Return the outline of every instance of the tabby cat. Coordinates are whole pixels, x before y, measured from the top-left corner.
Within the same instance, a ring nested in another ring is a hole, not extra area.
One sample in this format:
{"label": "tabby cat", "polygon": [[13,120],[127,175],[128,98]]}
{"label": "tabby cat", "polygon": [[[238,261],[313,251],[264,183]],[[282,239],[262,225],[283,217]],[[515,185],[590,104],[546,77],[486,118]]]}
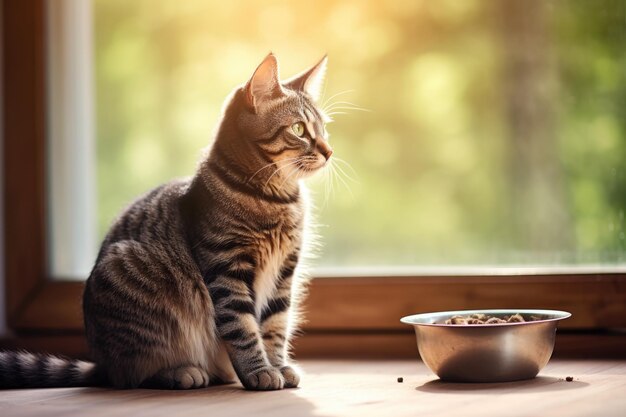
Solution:
{"label": "tabby cat", "polygon": [[246,84],[236,89],[228,98],[213,143],[192,179],[168,182],[139,198],[122,213],[106,236],[84,291],[83,306],[86,335],[94,363],[21,352],[0,352],[0,387],[49,387],[106,384],[120,388],[149,387],[188,389],[232,381],[237,377],[246,389],[271,390],[296,387],[299,383],[299,372],[289,364],[289,344],[298,321],[297,307],[306,281],[297,268],[307,244],[307,196],[299,180],[323,168],[331,155],[324,116],[316,104],[326,67],[326,57],[307,71],[280,83],[276,56],[269,53]]}

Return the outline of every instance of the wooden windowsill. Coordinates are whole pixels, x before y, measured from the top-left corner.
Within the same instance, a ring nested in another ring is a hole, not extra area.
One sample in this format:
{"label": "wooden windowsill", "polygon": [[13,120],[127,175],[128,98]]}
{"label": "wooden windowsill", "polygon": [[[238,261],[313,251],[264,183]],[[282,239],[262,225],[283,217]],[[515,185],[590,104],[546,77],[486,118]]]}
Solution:
{"label": "wooden windowsill", "polygon": [[[415,336],[411,329],[403,332],[394,331],[390,332],[310,331],[295,339],[294,356],[298,359],[340,359],[393,360],[414,358],[418,356]],[[626,332],[605,331],[585,332],[558,330],[553,358],[602,359],[626,359]],[[46,332],[21,333],[17,336],[0,339],[0,349],[24,349],[29,351],[60,354],[72,357],[89,359],[86,341],[81,331],[68,333]]]}
{"label": "wooden windowsill", "polygon": [[[524,416],[610,416],[621,415],[626,408],[626,398],[623,394],[623,388],[626,383],[626,361],[603,361],[552,360],[536,379],[518,382],[493,384],[458,384],[442,383],[418,360],[388,361],[308,361],[300,363],[305,372],[300,388],[273,392],[246,392],[237,384],[190,391],[134,390],[124,391],[96,388],[13,390],[0,392],[0,406],[4,415],[37,416],[116,416],[139,415],[168,416],[175,415],[198,416],[328,416],[474,416],[486,417],[507,415]],[[575,378],[571,383],[564,380],[568,376]],[[403,383],[397,383],[397,377],[403,377]]]}

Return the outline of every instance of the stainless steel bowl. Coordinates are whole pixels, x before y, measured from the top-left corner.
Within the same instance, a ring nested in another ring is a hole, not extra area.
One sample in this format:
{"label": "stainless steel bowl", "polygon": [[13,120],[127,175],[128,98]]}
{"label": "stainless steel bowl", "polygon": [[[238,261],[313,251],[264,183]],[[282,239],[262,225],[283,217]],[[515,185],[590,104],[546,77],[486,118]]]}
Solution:
{"label": "stainless steel bowl", "polygon": [[[444,381],[465,382],[502,382],[534,378],[548,362],[553,352],[557,322],[571,316],[569,312],[553,310],[521,310],[472,310],[439,312],[413,315],[402,318],[401,322],[412,325],[416,334],[418,350],[422,359],[429,368]],[[540,320],[514,323],[471,325],[446,325],[444,321],[456,315],[466,316],[481,313],[498,317],[520,313],[523,317],[536,316]]]}

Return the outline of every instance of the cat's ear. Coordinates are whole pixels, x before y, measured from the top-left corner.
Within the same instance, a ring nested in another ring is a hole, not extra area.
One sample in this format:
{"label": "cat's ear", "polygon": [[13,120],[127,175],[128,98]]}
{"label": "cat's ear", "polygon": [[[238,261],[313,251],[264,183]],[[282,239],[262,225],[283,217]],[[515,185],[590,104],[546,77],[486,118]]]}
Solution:
{"label": "cat's ear", "polygon": [[318,100],[321,94],[327,67],[327,55],[323,55],[325,56],[316,64],[312,67],[293,77],[285,81],[284,85],[292,89],[305,92],[311,96],[315,102]]}
{"label": "cat's ear", "polygon": [[246,102],[251,110],[256,111],[262,101],[270,98],[277,97],[284,94],[279,81],[278,64],[276,57],[270,52],[263,61],[257,68],[251,78],[245,86],[245,92]]}

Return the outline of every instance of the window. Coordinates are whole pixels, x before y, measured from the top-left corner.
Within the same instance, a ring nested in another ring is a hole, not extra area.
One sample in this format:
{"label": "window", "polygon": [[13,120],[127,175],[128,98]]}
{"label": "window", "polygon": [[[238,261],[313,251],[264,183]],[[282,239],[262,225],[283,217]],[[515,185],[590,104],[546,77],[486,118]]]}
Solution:
{"label": "window", "polygon": [[[542,1],[524,3],[429,1],[303,3],[299,2],[233,3],[202,1],[171,2],[97,0],[90,2],[60,1],[50,8],[50,63],[67,60],[57,71],[77,83],[50,83],[53,104],[61,86],[71,88],[76,108],[51,105],[52,139],[69,134],[55,130],[56,111],[61,107],[77,122],[75,145],[51,147],[52,262],[71,253],[83,262],[61,276],[86,277],[98,243],[119,211],[135,197],[170,178],[193,174],[201,149],[209,144],[224,99],[234,86],[246,81],[265,52],[271,49],[278,54],[284,77],[297,72],[327,51],[331,59],[325,102],[335,114],[336,122],[329,127],[337,156],[350,163],[336,162],[335,176],[313,181],[324,245],[318,266],[407,270],[407,267],[624,265],[626,258],[624,143],[623,100],[626,95],[623,71],[623,40],[621,15],[610,11],[616,2],[604,1],[592,9],[582,2]],[[79,183],[66,184],[74,199],[62,199],[56,189],[66,176]],[[62,54],[58,45],[66,45],[68,53]],[[93,69],[94,88],[88,74]],[[51,65],[53,78],[58,65]]]}
{"label": "window", "polygon": [[[134,197],[165,180],[192,173],[202,148],[208,144],[225,95],[237,84],[245,81],[266,51],[273,49],[281,60],[283,76],[297,72],[327,51],[331,58],[326,98],[337,102],[336,112],[354,104],[367,110],[338,114],[329,131],[338,156],[350,162],[356,174],[344,165],[336,165],[359,182],[335,180],[335,194],[325,201],[324,181],[314,182],[325,245],[320,266],[351,268],[319,272],[336,278],[314,281],[308,303],[308,333],[329,338],[340,331],[344,341],[358,334],[381,336],[407,331],[396,320],[411,312],[461,308],[514,307],[563,308],[575,313],[568,328],[589,329],[626,326],[624,215],[626,190],[623,157],[625,151],[623,45],[623,3],[604,0],[591,8],[580,2],[551,1],[481,2],[442,1],[271,3],[226,4],[195,0],[171,2],[104,0],[25,1],[3,5],[4,48],[5,226],[9,325],[19,332],[51,331],[79,335],[81,282],[87,275],[99,240],[118,211]],[[527,269],[492,269],[493,265]],[[376,342],[380,352],[390,345]]]}

